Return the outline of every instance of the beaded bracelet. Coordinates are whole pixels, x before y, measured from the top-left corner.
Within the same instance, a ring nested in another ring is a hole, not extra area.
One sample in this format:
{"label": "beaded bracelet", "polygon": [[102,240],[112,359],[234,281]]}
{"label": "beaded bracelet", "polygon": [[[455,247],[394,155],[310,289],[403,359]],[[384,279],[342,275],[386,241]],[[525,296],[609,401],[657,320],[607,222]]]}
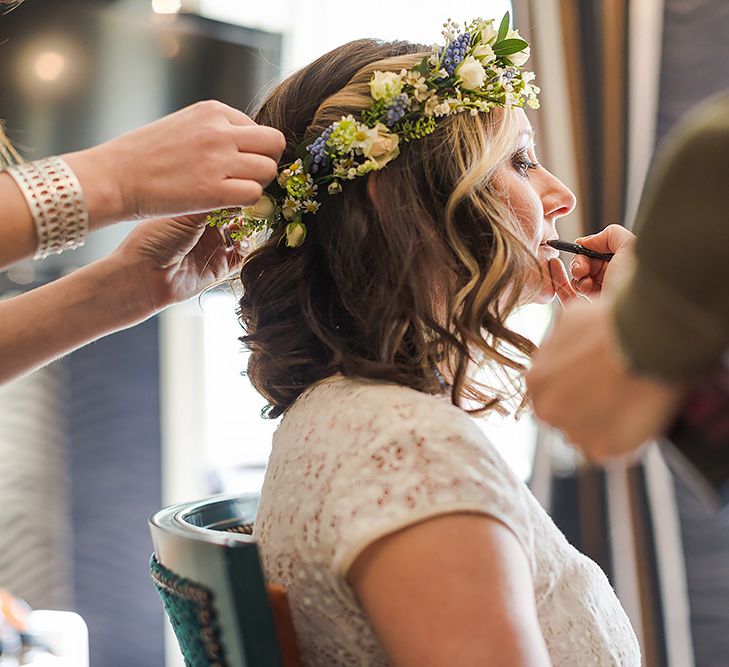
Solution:
{"label": "beaded bracelet", "polygon": [[33,259],[42,259],[51,254],[59,254],[65,250],[75,249],[84,245],[89,226],[89,217],[84,201],[83,191],[77,177],[62,158],[54,156],[10,167],[6,170],[20,188],[28,204],[36,227],[39,244]]}

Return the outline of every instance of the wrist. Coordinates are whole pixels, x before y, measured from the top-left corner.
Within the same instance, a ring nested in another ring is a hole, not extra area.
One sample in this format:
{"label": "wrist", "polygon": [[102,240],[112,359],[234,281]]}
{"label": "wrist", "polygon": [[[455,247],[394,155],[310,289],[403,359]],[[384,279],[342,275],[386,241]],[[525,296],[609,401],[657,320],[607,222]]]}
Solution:
{"label": "wrist", "polygon": [[147,319],[162,309],[155,304],[154,297],[150,294],[144,271],[138,266],[125,260],[119,253],[115,252],[90,264],[87,268],[95,273],[93,284],[97,285],[97,290],[108,303],[106,308],[109,318],[108,324],[111,330],[134,325]]}
{"label": "wrist", "polygon": [[113,152],[108,143],[61,156],[76,175],[83,191],[84,199],[89,216],[89,226],[92,231],[133,217],[126,204],[119,172]]}

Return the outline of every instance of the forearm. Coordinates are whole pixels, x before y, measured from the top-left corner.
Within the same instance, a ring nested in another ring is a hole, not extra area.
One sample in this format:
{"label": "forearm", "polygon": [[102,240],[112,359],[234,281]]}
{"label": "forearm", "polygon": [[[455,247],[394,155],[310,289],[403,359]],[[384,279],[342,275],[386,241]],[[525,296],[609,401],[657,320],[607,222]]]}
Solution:
{"label": "forearm", "polygon": [[[125,210],[110,156],[104,146],[93,148],[61,156],[73,171],[78,179],[84,194],[84,202],[89,214],[89,230],[92,231],[121,220],[131,215]],[[38,237],[29,207],[21,190],[12,177],[6,173],[0,173],[0,270],[14,263],[31,257],[37,249]]]}
{"label": "forearm", "polygon": [[140,301],[133,272],[111,258],[94,263],[56,281],[18,296],[0,302],[0,384],[32,371],[98,338],[142,321],[152,314]]}
{"label": "forearm", "polygon": [[20,190],[13,179],[6,173],[0,173],[0,232],[1,236],[0,249],[0,270],[33,254],[37,246],[38,241],[30,211]]}

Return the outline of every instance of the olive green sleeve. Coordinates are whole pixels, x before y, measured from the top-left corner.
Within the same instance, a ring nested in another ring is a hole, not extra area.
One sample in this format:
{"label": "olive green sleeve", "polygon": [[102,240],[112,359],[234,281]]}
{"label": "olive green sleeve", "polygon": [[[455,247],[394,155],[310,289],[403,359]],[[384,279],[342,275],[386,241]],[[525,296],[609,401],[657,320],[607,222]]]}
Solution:
{"label": "olive green sleeve", "polygon": [[636,223],[637,271],[617,296],[615,315],[620,342],[626,357],[638,372],[667,379],[689,381],[710,371],[729,347],[729,94],[721,94],[692,114],[671,137],[649,181]]}

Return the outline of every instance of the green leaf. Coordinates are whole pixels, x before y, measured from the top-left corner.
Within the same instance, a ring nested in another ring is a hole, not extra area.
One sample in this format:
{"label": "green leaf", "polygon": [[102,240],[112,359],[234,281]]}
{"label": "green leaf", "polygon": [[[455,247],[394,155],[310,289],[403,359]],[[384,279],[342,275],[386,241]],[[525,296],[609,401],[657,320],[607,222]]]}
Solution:
{"label": "green leaf", "polygon": [[493,47],[493,51],[496,56],[507,56],[522,51],[529,46],[528,42],[521,39],[514,38],[512,39],[507,39],[497,43]]}
{"label": "green leaf", "polygon": [[506,12],[504,16],[501,21],[499,28],[496,42],[503,40],[506,36],[509,30],[510,18],[509,12]]}
{"label": "green leaf", "polygon": [[425,56],[418,65],[413,68],[416,72],[417,70],[421,75],[426,76],[430,68],[429,61],[429,56]]}

